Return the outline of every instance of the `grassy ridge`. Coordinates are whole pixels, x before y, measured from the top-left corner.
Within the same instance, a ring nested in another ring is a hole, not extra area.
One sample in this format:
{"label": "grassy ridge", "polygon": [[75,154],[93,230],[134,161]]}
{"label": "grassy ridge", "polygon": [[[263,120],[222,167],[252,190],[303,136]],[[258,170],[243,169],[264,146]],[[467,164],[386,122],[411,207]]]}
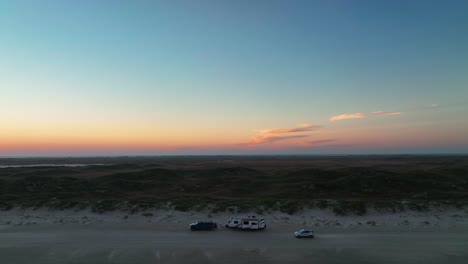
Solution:
{"label": "grassy ridge", "polygon": [[289,168],[277,167],[273,164],[267,168],[253,168],[241,166],[217,166],[217,164],[200,167],[192,166],[180,167],[149,164],[122,164],[107,166],[97,166],[74,168],[53,167],[31,168],[8,168],[0,169],[0,208],[7,209],[16,206],[34,207],[75,208],[91,207],[98,212],[119,209],[126,209],[134,211],[143,210],[150,207],[165,206],[170,203],[178,210],[200,210],[209,207],[211,211],[240,210],[255,210],[260,213],[265,210],[273,209],[291,213],[301,210],[304,206],[326,208],[331,208],[338,214],[364,214],[370,203],[373,207],[397,210],[407,208],[423,210],[432,203],[464,204],[468,199],[468,163],[447,159],[442,162],[426,164],[407,162],[407,166],[358,166],[354,163],[337,166],[305,166],[301,168]]}

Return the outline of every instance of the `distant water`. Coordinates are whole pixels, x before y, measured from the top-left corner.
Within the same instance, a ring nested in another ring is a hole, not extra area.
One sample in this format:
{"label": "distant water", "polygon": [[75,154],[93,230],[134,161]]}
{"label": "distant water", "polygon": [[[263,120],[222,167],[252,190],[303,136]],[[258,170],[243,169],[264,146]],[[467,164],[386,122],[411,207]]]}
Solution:
{"label": "distant water", "polygon": [[19,168],[38,167],[80,167],[91,166],[95,166],[110,165],[108,164],[24,164],[20,165],[0,165],[0,168]]}

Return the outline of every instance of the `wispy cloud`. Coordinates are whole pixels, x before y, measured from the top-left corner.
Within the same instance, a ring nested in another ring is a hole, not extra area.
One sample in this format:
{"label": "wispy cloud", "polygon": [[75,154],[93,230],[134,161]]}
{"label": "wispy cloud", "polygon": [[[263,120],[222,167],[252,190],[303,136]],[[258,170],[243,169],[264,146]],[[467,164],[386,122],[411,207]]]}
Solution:
{"label": "wispy cloud", "polygon": [[429,109],[428,108],[436,109],[440,108],[441,109],[445,108],[464,107],[468,106],[468,101],[460,101],[456,102],[452,102],[438,103],[434,103],[430,104],[425,107],[422,107],[417,110]]}
{"label": "wispy cloud", "polygon": [[384,116],[397,115],[401,115],[402,113],[403,112],[399,112],[385,111],[373,111],[375,112],[371,112],[370,115]]}
{"label": "wispy cloud", "polygon": [[366,116],[365,114],[361,113],[354,113],[350,114],[344,114],[333,116],[330,119],[331,122],[337,121],[349,119],[358,119],[365,118]]}
{"label": "wispy cloud", "polygon": [[[253,136],[247,143],[240,144],[243,145],[251,145],[271,143],[293,139],[306,138],[310,136],[308,133],[318,131],[323,127],[317,125],[307,124],[307,123],[295,127],[289,128],[283,128],[267,129],[258,131],[257,135]],[[283,135],[286,134],[292,134],[294,135]]]}
{"label": "wispy cloud", "polygon": [[270,129],[261,131],[262,134],[275,134],[292,133],[303,132],[318,131],[321,127],[321,126],[309,124],[303,124],[299,126],[292,128],[284,128]]}
{"label": "wispy cloud", "polygon": [[351,119],[360,119],[365,118],[369,116],[394,116],[403,114],[403,112],[395,111],[384,111],[378,110],[380,111],[375,111],[368,113],[355,113],[347,114],[349,113],[333,116],[329,119],[331,122],[344,120]]}
{"label": "wispy cloud", "polygon": [[254,137],[246,144],[243,145],[252,145],[259,144],[272,143],[280,141],[283,141],[291,139],[306,138],[310,136],[308,135],[299,135],[279,136],[265,136],[259,135]]}

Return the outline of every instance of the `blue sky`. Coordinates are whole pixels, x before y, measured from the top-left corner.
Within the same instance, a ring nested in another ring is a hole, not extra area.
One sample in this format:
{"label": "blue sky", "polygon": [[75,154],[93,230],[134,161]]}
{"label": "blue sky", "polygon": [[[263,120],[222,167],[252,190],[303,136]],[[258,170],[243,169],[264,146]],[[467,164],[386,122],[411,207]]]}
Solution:
{"label": "blue sky", "polygon": [[[178,153],[189,147],[192,154],[201,153],[257,153],[386,152],[468,152],[468,137],[460,133],[468,128],[466,119],[468,91],[468,2],[464,1],[78,1],[0,1],[0,110],[5,128],[0,134],[0,155],[115,153]],[[314,143],[324,139],[324,145],[307,147],[295,137],[269,141],[244,149],[239,146],[259,136],[269,138],[260,131],[281,128],[293,128],[305,124],[321,125],[320,133],[309,135]],[[329,122],[332,116],[361,113],[365,118]],[[420,139],[421,134],[431,135],[415,145],[407,145]],[[401,113],[393,115],[371,114],[378,111]],[[362,133],[378,133],[369,135],[369,142],[362,137]],[[395,144],[388,147],[382,138],[388,139]]]}

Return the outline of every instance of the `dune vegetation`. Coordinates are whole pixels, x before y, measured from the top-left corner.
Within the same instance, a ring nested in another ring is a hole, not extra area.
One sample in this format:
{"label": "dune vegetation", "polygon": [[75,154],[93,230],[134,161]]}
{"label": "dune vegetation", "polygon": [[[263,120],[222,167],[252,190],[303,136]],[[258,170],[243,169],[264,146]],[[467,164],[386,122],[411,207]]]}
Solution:
{"label": "dune vegetation", "polygon": [[[371,157],[206,157],[150,158],[106,159],[117,164],[74,167],[47,166],[39,167],[13,167],[0,168],[0,208],[7,210],[16,206],[37,208],[46,207],[57,209],[82,209],[90,207],[97,212],[116,210],[126,210],[137,212],[150,208],[169,206],[182,211],[192,210],[231,211],[254,211],[261,213],[266,210],[278,210],[293,214],[307,207],[330,208],[337,214],[365,214],[370,207],[381,210],[427,210],[432,204],[462,206],[468,202],[468,157],[462,156],[426,157],[411,156],[395,157],[389,156]],[[0,164],[7,163],[3,159]]]}

